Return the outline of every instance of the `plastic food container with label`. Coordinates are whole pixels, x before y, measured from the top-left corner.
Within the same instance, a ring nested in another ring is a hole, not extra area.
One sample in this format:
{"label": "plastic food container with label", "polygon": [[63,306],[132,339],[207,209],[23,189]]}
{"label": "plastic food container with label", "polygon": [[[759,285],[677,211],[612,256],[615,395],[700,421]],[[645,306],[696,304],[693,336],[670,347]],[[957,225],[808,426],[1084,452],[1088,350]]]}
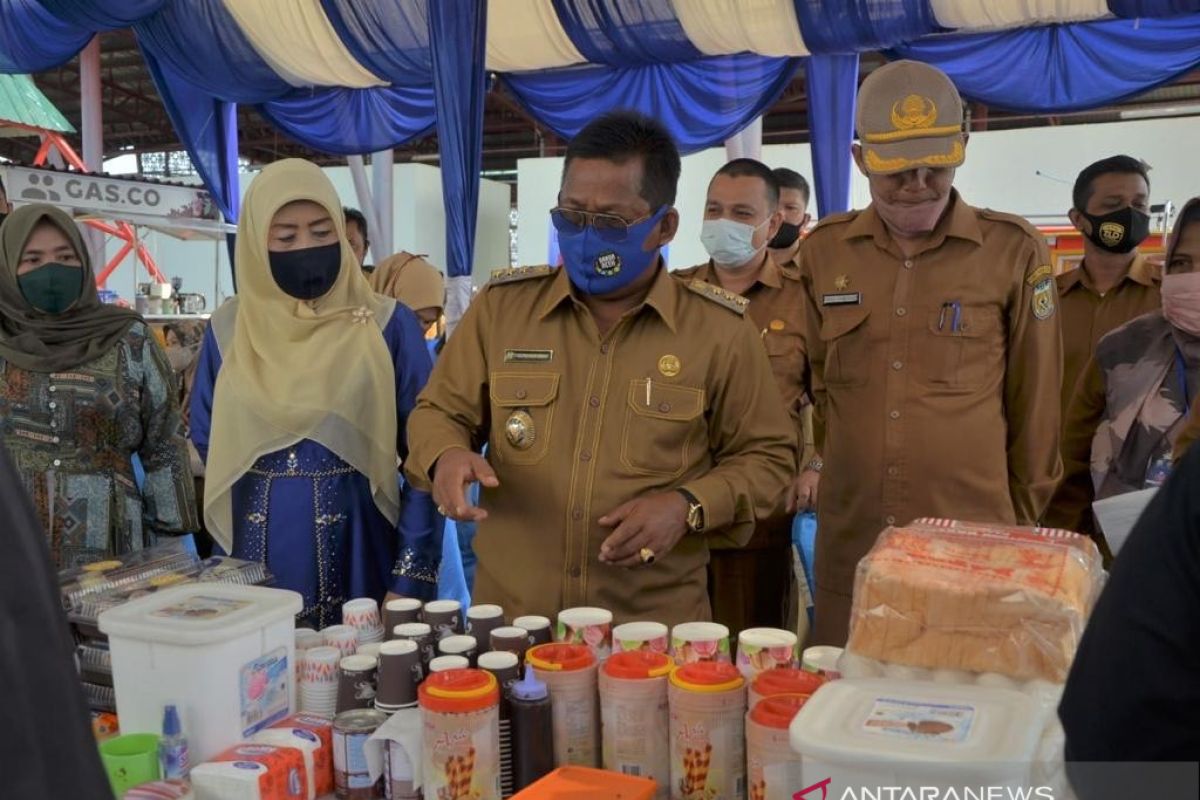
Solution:
{"label": "plastic food container with label", "polygon": [[792,751],[789,739],[790,723],[809,699],[809,695],[775,695],[759,702],[748,712],[746,724],[748,792],[748,800],[790,800],[795,788],[801,786],[800,757]]}
{"label": "plastic food container with label", "polygon": [[602,726],[602,761],[605,769],[622,774],[654,779],[659,785],[657,796],[660,800],[668,799],[670,766],[668,684],[673,662],[667,654],[644,651],[614,653],[600,670],[599,684]]}
{"label": "plastic food container with label", "polygon": [[584,645],[568,644],[547,644],[530,649],[527,654],[527,664],[534,669],[536,677],[547,684],[550,692],[554,724],[555,762],[558,766],[575,766],[598,767],[600,763],[600,721],[598,705],[597,672],[597,660],[591,649]]}
{"label": "plastic food container with label", "polygon": [[499,685],[495,676],[485,670],[457,669],[432,674],[418,687],[422,721],[422,767],[423,791],[426,797],[454,800],[501,800],[499,722]]}
{"label": "plastic food container with label", "polygon": [[669,690],[671,767],[670,776],[672,797],[681,800],[705,800],[710,797],[745,798],[746,774],[745,741],[745,682],[737,668],[731,664],[719,662],[699,662],[678,667],[671,674]]}

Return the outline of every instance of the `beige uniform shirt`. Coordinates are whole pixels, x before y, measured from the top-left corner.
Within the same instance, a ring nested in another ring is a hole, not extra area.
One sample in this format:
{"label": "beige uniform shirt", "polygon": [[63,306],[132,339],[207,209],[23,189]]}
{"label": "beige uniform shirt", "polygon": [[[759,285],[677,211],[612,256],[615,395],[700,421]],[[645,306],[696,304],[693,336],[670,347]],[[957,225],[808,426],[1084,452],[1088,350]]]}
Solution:
{"label": "beige uniform shirt", "polygon": [[872,207],[824,221],[806,241],[799,256],[807,303],[807,345],[815,397],[816,445],[827,463],[820,486],[815,576],[819,587],[844,595],[851,593],[856,565],[885,527],[924,516],[946,516],[981,522],[1033,523],[1039,518],[1060,476],[1058,391],[1061,381],[1062,357],[1053,279],[1043,238],[1018,217],[969,207],[955,192],[949,210],[916,256],[905,257]]}
{"label": "beige uniform shirt", "polygon": [[428,487],[434,462],[450,448],[488,446],[487,458],[497,472],[500,488],[481,492],[489,517],[478,525],[475,600],[503,605],[508,615],[537,614],[553,617],[561,608],[587,605],[612,609],[618,621],[649,618],[670,624],[710,616],[705,570],[709,557],[707,535],[689,534],[651,566],[629,570],[600,563],[599,546],[613,532],[596,521],[625,502],[647,494],[684,486],[703,503],[708,531],[721,529],[745,543],[757,519],[770,511],[796,470],[795,436],[777,392],[759,391],[772,377],[757,329],[741,315],[746,302],[701,283],[685,285],[661,269],[644,302],[602,338],[589,311],[575,298],[565,271],[534,267],[500,275],[479,294],[449,340],[409,421],[410,456],[405,470],[420,487]]}
{"label": "beige uniform shirt", "polygon": [[1057,276],[1063,343],[1064,367],[1060,409],[1064,419],[1077,383],[1094,354],[1098,343],[1108,333],[1135,318],[1160,308],[1161,269],[1139,254],[1134,260],[1126,277],[1112,289],[1101,296],[1095,289],[1084,268],[1076,268]]}
{"label": "beige uniform shirt", "polygon": [[[797,433],[798,440],[807,457],[811,459],[811,414],[807,411],[811,405],[808,387],[807,362],[804,346],[804,296],[798,273],[785,271],[768,257],[759,279],[744,295],[749,302],[747,314],[757,328],[769,358],[771,369]],[[716,269],[711,262],[675,272],[675,277],[687,280],[695,279],[719,286]],[[806,437],[806,419],[809,424]],[[801,465],[807,464],[807,460],[802,460]]]}

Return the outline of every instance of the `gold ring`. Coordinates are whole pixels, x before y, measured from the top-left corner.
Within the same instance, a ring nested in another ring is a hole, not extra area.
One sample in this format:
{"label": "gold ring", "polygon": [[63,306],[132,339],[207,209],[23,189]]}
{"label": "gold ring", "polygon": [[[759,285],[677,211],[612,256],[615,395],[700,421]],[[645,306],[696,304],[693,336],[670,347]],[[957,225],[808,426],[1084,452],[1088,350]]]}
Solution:
{"label": "gold ring", "polygon": [[639,555],[643,564],[650,564],[654,563],[656,557],[654,551],[647,547],[643,547],[639,552]]}

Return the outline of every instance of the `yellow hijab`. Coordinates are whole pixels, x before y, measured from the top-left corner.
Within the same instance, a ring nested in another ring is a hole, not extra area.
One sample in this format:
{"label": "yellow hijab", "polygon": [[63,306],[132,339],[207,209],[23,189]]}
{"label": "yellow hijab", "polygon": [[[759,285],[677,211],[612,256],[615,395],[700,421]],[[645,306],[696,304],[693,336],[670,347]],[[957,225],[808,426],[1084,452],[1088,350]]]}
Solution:
{"label": "yellow hijab", "polygon": [[[267,166],[252,182],[245,195],[234,256],[239,297],[217,312],[235,315],[228,343],[223,345],[223,362],[215,385],[204,509],[207,528],[228,553],[233,549],[231,487],[261,457],[305,439],[316,440],[369,479],[375,504],[389,521],[395,523],[399,515],[394,365],[381,332],[395,307],[395,302],[375,294],[368,285],[347,242],[341,203],[330,181],[316,165],[300,159],[288,159]],[[341,245],[341,270],[330,292],[313,302],[298,301],[279,288],[271,274],[267,247],[269,226],[276,212],[289,202],[311,200],[329,211]],[[213,318],[215,328],[229,322]]]}

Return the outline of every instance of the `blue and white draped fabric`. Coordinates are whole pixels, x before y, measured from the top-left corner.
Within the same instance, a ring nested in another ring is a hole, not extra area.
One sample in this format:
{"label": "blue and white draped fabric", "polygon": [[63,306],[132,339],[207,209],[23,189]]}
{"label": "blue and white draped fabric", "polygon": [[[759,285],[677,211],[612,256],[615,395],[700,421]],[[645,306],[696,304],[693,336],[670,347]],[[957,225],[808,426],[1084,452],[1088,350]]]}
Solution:
{"label": "blue and white draped fabric", "polygon": [[[848,142],[846,82],[853,54],[877,49],[937,64],[951,74],[966,96],[1007,108],[1048,112],[1099,106],[1152,88],[1200,64],[1194,43],[1200,19],[1200,0],[470,0],[471,17],[492,17],[470,76],[476,87],[484,68],[499,75],[539,123],[568,136],[599,110],[623,105],[656,114],[669,124],[687,151],[716,145],[749,125],[776,98],[801,57],[829,58],[808,71],[826,84],[810,86],[817,188],[823,214],[849,202],[842,186]],[[465,86],[459,65],[436,59],[430,41],[431,13],[446,0],[0,0],[0,73],[46,70],[70,60],[99,31],[132,26],[173,124],[228,219],[236,220],[236,144],[231,123],[235,104],[254,104],[287,135],[319,151],[341,154],[387,149],[438,128],[442,168],[460,180],[460,191],[444,193],[449,218],[475,219],[480,141],[477,91],[448,92],[449,85]],[[450,225],[451,277],[469,275],[470,224]],[[473,47],[464,41],[441,41],[464,59]]]}

